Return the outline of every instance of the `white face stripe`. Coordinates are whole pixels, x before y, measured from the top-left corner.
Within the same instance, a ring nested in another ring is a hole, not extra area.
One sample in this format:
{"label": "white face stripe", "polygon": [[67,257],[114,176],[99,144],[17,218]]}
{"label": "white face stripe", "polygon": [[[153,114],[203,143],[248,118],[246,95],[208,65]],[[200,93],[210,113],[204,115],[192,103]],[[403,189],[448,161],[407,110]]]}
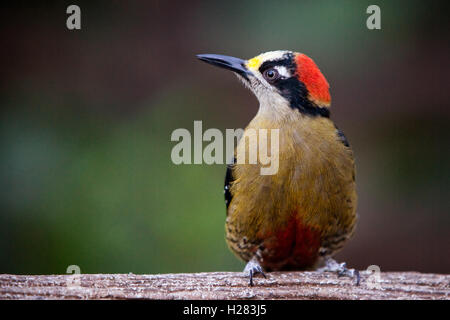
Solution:
{"label": "white face stripe", "polygon": [[285,66],[276,66],[274,67],[283,78],[290,78],[292,76],[289,72]]}
{"label": "white face stripe", "polygon": [[278,50],[276,51],[272,51],[264,53],[263,53],[258,56],[262,62],[268,61],[272,61],[281,60],[286,53],[289,53],[289,51],[283,50]]}

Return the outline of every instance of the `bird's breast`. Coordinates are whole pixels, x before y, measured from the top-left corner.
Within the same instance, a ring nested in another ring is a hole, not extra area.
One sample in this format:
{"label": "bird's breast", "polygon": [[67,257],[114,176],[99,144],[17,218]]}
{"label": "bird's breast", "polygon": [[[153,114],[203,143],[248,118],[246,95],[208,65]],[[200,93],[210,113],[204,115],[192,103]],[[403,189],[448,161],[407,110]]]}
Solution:
{"label": "bird's breast", "polygon": [[[355,191],[353,158],[350,150],[339,141],[334,125],[329,119],[313,118],[302,118],[291,122],[275,123],[261,119],[254,119],[246,130],[253,129],[252,133],[260,139],[260,128],[279,130],[279,148],[276,155],[271,154],[272,160],[278,162],[278,171],[270,175],[261,174],[261,167],[268,166],[259,162],[255,165],[247,163],[236,164],[233,169],[234,181],[230,189],[233,197],[228,209],[227,226],[228,238],[233,239],[229,244],[235,252],[242,256],[239,252],[240,239],[245,239],[245,254],[249,256],[259,251],[266,267],[272,269],[278,269],[282,266],[305,267],[313,263],[324,240],[335,235],[348,233],[352,230],[355,220],[356,195]],[[236,152],[248,152],[248,142],[243,138],[238,144]],[[270,139],[266,132],[263,139]],[[275,142],[270,141],[269,146]]]}

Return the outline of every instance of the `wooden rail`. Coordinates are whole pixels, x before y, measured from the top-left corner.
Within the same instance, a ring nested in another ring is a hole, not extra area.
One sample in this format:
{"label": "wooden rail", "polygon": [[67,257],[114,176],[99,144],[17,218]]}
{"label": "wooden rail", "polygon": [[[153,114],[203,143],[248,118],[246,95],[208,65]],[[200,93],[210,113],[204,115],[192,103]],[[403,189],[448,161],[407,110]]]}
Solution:
{"label": "wooden rail", "polygon": [[210,273],[142,275],[132,274],[92,274],[70,275],[16,275],[4,274],[0,275],[0,299],[450,299],[450,275],[428,274],[413,272],[384,272],[377,275],[366,272],[361,272],[361,284],[356,287],[353,280],[346,278],[338,278],[335,274],[311,272],[276,272],[268,273],[266,279],[259,276],[255,278],[255,286],[249,288],[247,279],[242,273],[230,272],[214,272]]}

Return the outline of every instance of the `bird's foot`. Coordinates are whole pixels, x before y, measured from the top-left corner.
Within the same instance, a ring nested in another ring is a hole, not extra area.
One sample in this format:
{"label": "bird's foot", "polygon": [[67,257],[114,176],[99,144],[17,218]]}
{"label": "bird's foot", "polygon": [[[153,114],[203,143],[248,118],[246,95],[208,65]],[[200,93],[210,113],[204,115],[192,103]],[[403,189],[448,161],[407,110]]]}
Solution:
{"label": "bird's foot", "polygon": [[348,277],[356,280],[356,283],[357,287],[360,283],[360,274],[358,270],[352,269],[348,269],[345,262],[343,263],[339,263],[334,260],[335,259],[329,258],[325,258],[325,265],[317,270],[319,272],[330,272],[337,273],[338,277],[346,276]]}
{"label": "bird's foot", "polygon": [[259,273],[265,278],[266,278],[266,276],[261,266],[257,260],[255,259],[253,259],[249,261],[243,271],[245,275],[249,277],[249,285],[252,286],[253,286],[253,276]]}

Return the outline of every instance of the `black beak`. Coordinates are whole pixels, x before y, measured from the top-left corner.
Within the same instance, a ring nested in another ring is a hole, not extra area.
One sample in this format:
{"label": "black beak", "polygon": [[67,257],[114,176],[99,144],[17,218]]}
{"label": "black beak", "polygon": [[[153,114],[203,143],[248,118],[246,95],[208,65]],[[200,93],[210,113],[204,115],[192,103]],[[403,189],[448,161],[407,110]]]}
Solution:
{"label": "black beak", "polygon": [[196,56],[201,60],[210,64],[223,68],[230,70],[237,73],[243,77],[248,80],[248,75],[252,74],[250,73],[245,66],[246,61],[241,59],[229,56],[214,54],[200,54]]}

